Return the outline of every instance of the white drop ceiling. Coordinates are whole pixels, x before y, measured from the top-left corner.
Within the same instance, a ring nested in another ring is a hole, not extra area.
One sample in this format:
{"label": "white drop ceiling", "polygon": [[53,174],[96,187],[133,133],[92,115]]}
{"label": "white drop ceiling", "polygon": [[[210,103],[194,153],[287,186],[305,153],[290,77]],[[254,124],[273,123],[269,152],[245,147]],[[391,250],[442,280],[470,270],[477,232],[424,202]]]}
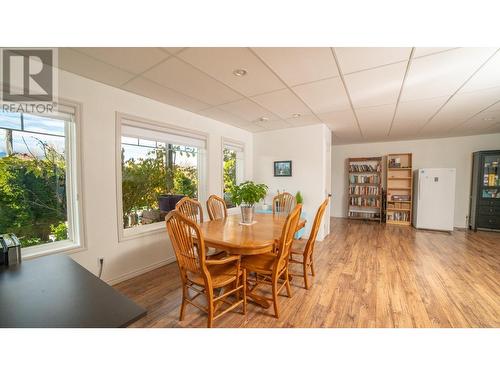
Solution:
{"label": "white drop ceiling", "polygon": [[[500,52],[498,48],[380,48],[376,47],[328,48],[186,48],[173,47],[169,48],[61,48],[59,52],[59,67],[70,72],[254,132],[325,123],[333,130],[335,144],[341,144],[495,133],[500,131]],[[238,68],[248,72],[241,78],[232,73]]]}

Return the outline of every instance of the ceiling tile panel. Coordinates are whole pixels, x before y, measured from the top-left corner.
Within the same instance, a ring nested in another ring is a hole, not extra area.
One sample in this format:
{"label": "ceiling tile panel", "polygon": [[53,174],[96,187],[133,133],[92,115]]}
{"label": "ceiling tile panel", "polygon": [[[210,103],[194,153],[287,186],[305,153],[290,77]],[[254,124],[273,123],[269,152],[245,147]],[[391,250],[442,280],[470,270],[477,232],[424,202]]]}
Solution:
{"label": "ceiling tile panel", "polygon": [[500,87],[500,53],[498,50],[494,57],[477,73],[472,78],[459,92],[468,92],[490,88],[495,87]]}
{"label": "ceiling tile panel", "polygon": [[290,86],[294,86],[300,84],[319,80],[332,77],[339,76],[338,70],[330,48],[326,47],[316,48],[311,47],[297,48],[271,48],[252,48],[280,78]]}
{"label": "ceiling tile panel", "polygon": [[198,111],[210,107],[210,105],[189,97],[157,84],[158,83],[153,82],[141,77],[137,77],[124,85],[122,88],[128,91],[165,103],[191,111]]}
{"label": "ceiling tile panel", "polygon": [[407,102],[400,102],[397,111],[391,131],[390,136],[395,138],[412,136],[417,134],[418,132],[431,117],[446,101],[449,97],[440,97],[436,98]]}
{"label": "ceiling tile panel", "polygon": [[221,104],[237,100],[243,97],[219,82],[194,68],[188,64],[174,57],[158,65],[144,74],[145,77],[162,85],[184,94],[215,106]]}
{"label": "ceiling tile panel", "polygon": [[386,138],[387,136],[395,109],[395,104],[388,105],[356,109],[356,114],[358,118],[362,132],[364,138],[376,138],[378,141],[382,138]]}
{"label": "ceiling tile panel", "polygon": [[230,113],[224,111],[216,107],[212,107],[214,108],[209,108],[198,112],[199,114],[204,116],[209,117],[222,122],[228,124],[243,128],[247,128],[255,125],[250,122],[245,120],[244,120]]}
{"label": "ceiling tile panel", "polygon": [[455,128],[459,128],[462,123],[466,121],[471,117],[500,100],[500,87],[487,90],[476,91],[474,92],[455,95],[429,123],[424,130],[427,132],[436,131],[449,131]]}
{"label": "ceiling tile panel", "polygon": [[121,69],[115,67],[70,48],[59,48],[59,67],[62,69],[93,80],[113,86],[118,87],[134,77],[134,75]]}
{"label": "ceiling tile panel", "polygon": [[[180,58],[229,86],[235,90],[247,96],[251,96],[284,88],[285,86],[263,62],[258,58],[247,48],[189,48],[176,55]],[[248,74],[239,77],[232,73],[237,69],[245,69]]]}
{"label": "ceiling tile panel", "polygon": [[344,78],[352,101],[355,108],[361,107],[376,106],[396,103],[399,94],[406,69],[408,63],[404,62],[402,63],[394,64],[347,75]]}
{"label": "ceiling tile panel", "polygon": [[[262,117],[266,117],[269,121],[278,120],[279,118],[269,111],[265,109],[259,105],[253,102],[248,99],[245,99],[225,104],[218,107],[219,108],[236,116],[245,120],[253,123],[258,121]],[[259,122],[258,125],[262,125]]]}
{"label": "ceiling tile panel", "polygon": [[301,115],[300,117],[296,118],[290,118],[286,119],[286,122],[292,126],[304,126],[318,124],[322,122],[314,115]]}
{"label": "ceiling tile panel", "polygon": [[405,81],[404,89],[401,97],[401,101],[405,101],[425,99],[442,96],[451,96],[494,52],[495,48],[460,48],[441,53],[420,58],[412,61],[408,75]]}
{"label": "ceiling tile panel", "polygon": [[339,47],[341,48],[334,48],[343,74],[347,74],[388,64],[405,61],[409,59],[411,48],[407,47],[401,48],[386,47],[388,48],[370,47]]}
{"label": "ceiling tile panel", "polygon": [[292,89],[316,114],[350,109],[350,104],[340,77],[333,78],[297,86],[293,87]]}
{"label": "ceiling tile panel", "polygon": [[170,56],[171,55],[159,48],[107,48],[76,48],[78,51],[91,56],[106,63],[110,64],[132,73],[139,74]]}
{"label": "ceiling tile panel", "polygon": [[288,89],[281,90],[252,97],[252,99],[258,103],[263,107],[268,109],[279,116],[284,119],[290,118],[294,114],[308,115],[312,113],[308,108],[293,92]]}

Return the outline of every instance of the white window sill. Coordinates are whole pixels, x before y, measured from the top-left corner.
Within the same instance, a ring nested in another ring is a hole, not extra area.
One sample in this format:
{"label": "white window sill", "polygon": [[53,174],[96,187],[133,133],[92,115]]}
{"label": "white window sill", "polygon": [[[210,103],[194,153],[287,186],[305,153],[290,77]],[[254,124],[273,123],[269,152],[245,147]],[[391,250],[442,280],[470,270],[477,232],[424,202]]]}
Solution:
{"label": "white window sill", "polygon": [[119,242],[127,241],[146,236],[163,232],[166,232],[165,221],[154,223],[143,226],[139,226],[131,228],[121,230],[120,235]]}
{"label": "white window sill", "polygon": [[28,247],[26,248],[22,248],[22,259],[25,260],[58,253],[63,253],[70,254],[86,250],[81,244],[68,240],[61,241]]}

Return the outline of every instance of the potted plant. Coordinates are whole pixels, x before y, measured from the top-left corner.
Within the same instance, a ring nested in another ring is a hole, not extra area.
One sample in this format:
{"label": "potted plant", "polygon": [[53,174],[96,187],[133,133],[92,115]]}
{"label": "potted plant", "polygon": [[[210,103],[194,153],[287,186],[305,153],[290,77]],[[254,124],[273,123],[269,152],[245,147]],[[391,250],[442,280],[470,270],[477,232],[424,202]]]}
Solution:
{"label": "potted plant", "polygon": [[268,186],[264,184],[256,184],[251,181],[247,181],[233,187],[230,192],[230,196],[231,200],[235,205],[239,205],[241,207],[242,219],[242,223],[247,224],[251,224],[253,221],[255,208],[255,204],[257,203],[266,196],[268,190]]}
{"label": "potted plant", "polygon": [[299,204],[303,204],[303,197],[300,191],[297,191],[295,198],[296,198],[296,203]]}

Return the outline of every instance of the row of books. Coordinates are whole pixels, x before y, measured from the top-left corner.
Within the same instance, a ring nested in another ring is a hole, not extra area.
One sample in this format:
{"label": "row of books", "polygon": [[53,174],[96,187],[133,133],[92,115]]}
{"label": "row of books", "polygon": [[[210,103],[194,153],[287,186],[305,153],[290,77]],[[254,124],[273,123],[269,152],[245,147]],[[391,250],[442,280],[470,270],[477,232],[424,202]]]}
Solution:
{"label": "row of books", "polygon": [[350,175],[349,179],[351,184],[362,183],[369,183],[376,184],[380,183],[380,176],[378,175]]}
{"label": "row of books", "polygon": [[353,186],[349,187],[349,192],[350,194],[363,195],[379,195],[380,191],[379,187],[377,186],[363,186],[355,185],[357,186]]}
{"label": "row of books", "polygon": [[356,197],[350,197],[349,202],[350,206],[367,206],[376,208],[380,207],[380,198]]}
{"label": "row of books", "polygon": [[410,213],[406,211],[402,211],[404,212],[388,212],[387,215],[387,220],[394,221],[409,221]]}
{"label": "row of books", "polygon": [[378,218],[380,217],[379,213],[369,212],[350,211],[348,214],[348,217],[367,218],[366,219],[374,218]]}
{"label": "row of books", "polygon": [[352,172],[380,172],[381,168],[380,164],[373,165],[367,164],[350,164],[349,167],[349,171]]}

